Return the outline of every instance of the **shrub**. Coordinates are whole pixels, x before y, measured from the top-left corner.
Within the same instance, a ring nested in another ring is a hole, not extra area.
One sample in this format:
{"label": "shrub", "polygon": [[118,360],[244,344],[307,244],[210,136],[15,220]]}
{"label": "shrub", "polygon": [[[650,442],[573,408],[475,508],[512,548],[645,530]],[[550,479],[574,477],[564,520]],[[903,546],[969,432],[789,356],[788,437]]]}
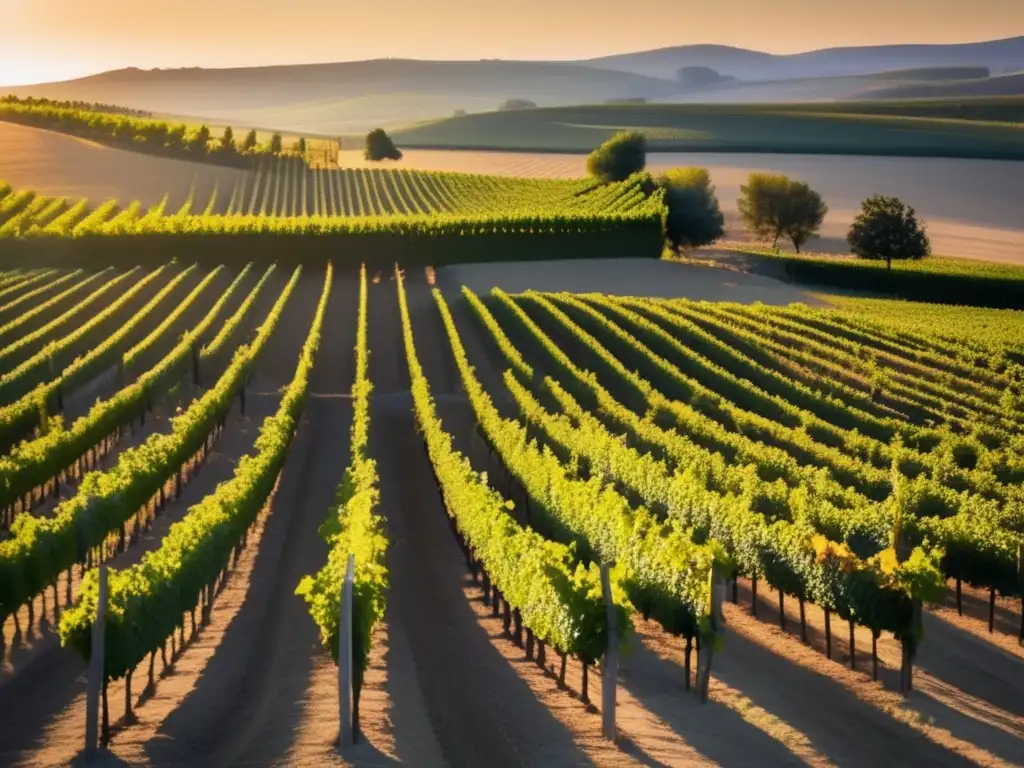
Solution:
{"label": "shrub", "polygon": [[498,111],[513,111],[531,109],[537,108],[537,104],[531,100],[520,98],[510,98],[498,106]]}
{"label": "shrub", "polygon": [[387,159],[394,160],[400,160],[402,157],[402,152],[397,148],[389,135],[380,127],[369,132],[366,137],[364,156],[367,161],[379,161]]}
{"label": "shrub", "polygon": [[724,235],[724,219],[708,171],[704,168],[691,167],[668,170],[658,181],[665,190],[665,199],[668,210],[665,225],[666,237],[671,248],[677,253],[684,248],[693,248],[711,244]]}
{"label": "shrub", "polygon": [[620,132],[603,143],[588,156],[587,169],[589,173],[603,182],[613,182],[622,181],[643,170],[646,164],[646,139],[640,132]]}
{"label": "shrub", "polygon": [[847,237],[852,252],[861,258],[874,259],[885,259],[890,270],[892,259],[920,259],[930,254],[930,244],[924,229],[916,219],[915,211],[897,198],[876,195],[863,200],[861,211],[852,224]]}
{"label": "shrub", "polygon": [[817,235],[828,209],[821,197],[805,183],[791,180],[787,176],[772,174],[754,173],[749,176],[747,184],[741,186],[738,207],[745,224],[758,238],[772,241],[773,248],[777,248],[779,239],[784,236],[791,240],[797,253],[809,238]]}

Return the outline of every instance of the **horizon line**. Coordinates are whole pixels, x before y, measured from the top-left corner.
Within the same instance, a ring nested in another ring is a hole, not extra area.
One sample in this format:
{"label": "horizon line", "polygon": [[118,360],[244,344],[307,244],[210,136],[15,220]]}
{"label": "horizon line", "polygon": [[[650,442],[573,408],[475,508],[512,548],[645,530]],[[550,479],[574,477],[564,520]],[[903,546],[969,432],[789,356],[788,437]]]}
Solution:
{"label": "horizon line", "polygon": [[525,63],[578,64],[612,58],[690,48],[720,48],[782,58],[798,56],[828,51],[844,51],[883,48],[955,47],[1008,42],[1015,40],[1024,40],[1024,33],[1005,37],[976,39],[951,42],[878,43],[861,45],[829,46],[784,53],[779,53],[723,43],[699,42],[622,51],[571,59],[521,57],[514,58],[488,57],[443,59],[400,56],[384,56],[373,58],[349,59],[338,59],[267,64],[243,64],[227,66],[214,66],[192,65],[143,67],[132,65],[68,76],[62,79],[28,83],[2,84],[0,88],[27,88],[75,81],[117,72],[136,71],[142,72],[199,70],[208,71],[225,71],[245,69],[259,69],[365,63],[385,61],[401,61],[435,63],[519,62]]}

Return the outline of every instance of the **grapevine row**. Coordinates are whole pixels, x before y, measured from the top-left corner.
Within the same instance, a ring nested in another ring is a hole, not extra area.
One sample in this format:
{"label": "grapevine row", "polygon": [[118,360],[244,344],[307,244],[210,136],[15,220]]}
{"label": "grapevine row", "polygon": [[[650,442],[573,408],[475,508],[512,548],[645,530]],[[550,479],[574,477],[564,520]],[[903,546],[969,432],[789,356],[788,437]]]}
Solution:
{"label": "grapevine row", "polygon": [[[453,449],[451,436],[445,432],[438,418],[427,380],[416,355],[410,317],[401,273],[396,270],[400,310],[415,413],[446,509],[474,562],[481,564],[490,582],[523,623],[543,643],[547,643],[564,654],[575,654],[589,664],[600,658],[607,644],[605,606],[601,597],[600,576],[596,563],[587,568],[577,562],[570,548],[558,543],[547,541],[536,532],[519,525],[509,513],[508,502],[474,471],[469,461]],[[626,614],[619,604],[618,622],[625,630]]]}
{"label": "grapevine row", "polygon": [[[4,371],[9,370],[35,353],[31,352],[37,343],[47,339],[62,327],[69,324],[106,294],[110,293],[141,271],[141,268],[137,267],[130,271],[111,277],[83,299],[43,326],[30,333],[21,335],[14,339],[6,341],[17,329],[18,323],[15,319],[0,329],[0,338],[6,342],[0,350],[0,366]],[[88,279],[84,284],[88,284],[104,276],[109,276],[113,268],[108,268]]]}
{"label": "grapevine row", "polygon": [[[932,598],[943,582],[934,564],[936,554],[917,548],[901,563],[893,550],[885,548],[870,558],[860,558],[846,546],[822,535],[803,517],[800,508],[764,510],[758,508],[755,476],[748,475],[745,489],[715,488],[708,475],[708,464],[715,461],[714,455],[692,445],[688,462],[678,461],[673,470],[653,454],[642,454],[610,433],[605,426],[552,379],[545,378],[545,385],[564,413],[557,415],[547,412],[536,399],[510,372],[504,380],[526,419],[541,430],[546,439],[566,453],[583,459],[592,474],[621,484],[646,503],[659,506],[682,525],[722,543],[735,562],[738,573],[765,578],[775,589],[836,612],[843,618],[865,624],[876,634],[887,630],[911,644],[916,641],[913,617],[913,599]],[[555,358],[556,365],[578,389],[599,392],[598,407],[605,413],[619,406],[584,372],[562,354]],[[742,472],[741,468],[719,462],[719,472]],[[560,351],[548,338],[536,339],[551,352]],[[543,333],[536,325],[524,326],[528,333]]]}
{"label": "grapevine row", "polygon": [[[126,677],[130,707],[130,676],[138,664],[162,648],[177,629],[184,630],[185,614],[191,614],[195,630],[195,610],[201,606],[203,622],[208,620],[217,582],[223,578],[232,557],[272,493],[305,404],[311,370],[319,347],[323,319],[330,293],[332,271],[328,269],[323,291],[293,377],[275,414],[263,420],[255,444],[255,452],[240,459],[232,478],[187,511],[183,519],[171,526],[158,549],[145,554],[139,564],[108,574],[108,616],[105,625],[104,681]],[[62,616],[60,627],[61,642],[89,660],[91,652],[91,636],[98,595],[98,579],[94,570],[85,577],[78,602]],[[248,355],[241,350],[236,360]]]}
{"label": "grapevine row", "polygon": [[329,509],[327,518],[319,531],[330,547],[327,562],[314,576],[304,578],[295,592],[308,602],[311,616],[320,629],[322,641],[337,663],[340,606],[348,558],[354,555],[354,572],[352,613],[354,672],[353,689],[357,712],[363,676],[368,665],[373,628],[384,616],[388,575],[385,559],[388,544],[381,517],[375,512],[379,501],[379,481],[375,463],[368,455],[371,383],[368,370],[367,311],[368,297],[366,269],[360,270],[360,286],[355,355],[356,373],[352,388],[353,416],[350,438],[350,462],[335,493],[336,503]]}
{"label": "grapevine row", "polygon": [[157,495],[163,496],[165,486],[190,458],[207,445],[208,437],[225,421],[234,397],[246,383],[257,358],[276,326],[283,309],[299,278],[302,268],[298,268],[266,319],[252,344],[240,347],[227,369],[214,387],[192,402],[188,409],[173,419],[170,434],[154,433],[140,446],[127,449],[120,454],[116,465],[108,471],[89,473],[83,480],[76,495],[58,506],[51,517],[43,518],[21,515],[11,527],[12,538],[0,543],[0,616],[5,618],[57,579],[60,573],[85,560],[89,553],[104,542],[110,534],[119,530],[123,541],[125,525]]}
{"label": "grapevine row", "polygon": [[[904,543],[914,547],[928,540],[944,547],[942,566],[947,576],[959,578],[975,585],[999,590],[1004,595],[1019,594],[1021,588],[1017,574],[1017,559],[1021,538],[1019,521],[1008,524],[1005,512],[992,502],[940,488],[923,476],[910,481],[897,473],[883,504],[853,499],[850,508],[836,507],[832,483],[820,479],[817,483],[786,492],[763,485],[761,490],[766,502],[775,499],[767,508],[783,510],[796,503],[803,514],[826,538],[842,542],[863,559],[876,556],[891,538],[895,520],[899,520]],[[613,363],[612,370],[627,377],[636,387],[650,391],[650,384],[629,372],[597,341],[541,296],[531,295],[530,300],[543,306],[587,348]],[[812,492],[816,485],[823,487],[820,494]],[[684,407],[677,402],[672,405],[681,411]],[[756,481],[756,470],[749,480]]]}
{"label": "grapevine row", "polygon": [[670,633],[690,638],[701,633],[705,642],[713,641],[714,630],[711,618],[711,573],[719,548],[712,544],[698,545],[691,540],[689,533],[671,521],[661,521],[645,507],[633,509],[628,501],[594,474],[589,481],[573,479],[554,454],[544,451],[528,439],[526,430],[516,421],[502,419],[473,372],[447,306],[439,290],[433,292],[448,334],[455,360],[478,423],[490,445],[532,500],[530,512],[539,511],[556,539],[573,541],[583,559],[618,563],[621,583],[631,603],[647,617],[655,618]]}

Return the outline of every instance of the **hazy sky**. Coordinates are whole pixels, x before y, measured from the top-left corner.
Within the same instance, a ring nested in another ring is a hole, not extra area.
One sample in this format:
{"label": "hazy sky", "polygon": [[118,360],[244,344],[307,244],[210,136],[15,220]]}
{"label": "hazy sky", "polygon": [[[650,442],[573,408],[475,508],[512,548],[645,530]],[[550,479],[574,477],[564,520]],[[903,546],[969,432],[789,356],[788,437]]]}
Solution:
{"label": "hazy sky", "polygon": [[842,45],[863,45],[902,42],[959,42],[1024,35],[1024,0],[663,0],[501,0],[209,0],[0,0],[0,84],[29,83],[76,76],[119,67],[233,66],[351,60],[386,57],[462,59],[493,58],[568,59],[691,43],[718,43],[782,53]]}

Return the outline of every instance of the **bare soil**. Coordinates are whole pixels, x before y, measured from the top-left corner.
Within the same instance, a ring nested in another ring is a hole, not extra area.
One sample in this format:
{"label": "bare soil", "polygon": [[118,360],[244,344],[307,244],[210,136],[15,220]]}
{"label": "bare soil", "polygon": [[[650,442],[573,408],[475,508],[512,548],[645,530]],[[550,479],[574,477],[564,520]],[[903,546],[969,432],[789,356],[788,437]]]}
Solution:
{"label": "bare soil", "polygon": [[168,209],[172,213],[185,202],[192,184],[196,184],[196,204],[201,210],[209,200],[215,184],[219,184],[218,208],[226,209],[233,187],[248,176],[248,171],[155,156],[108,147],[70,135],[0,121],[0,177],[16,188],[27,188],[47,196],[63,196],[73,199],[87,198],[94,204],[115,198],[123,207],[138,199],[146,207],[159,203],[166,193],[170,195]]}
{"label": "bare soil", "polygon": [[513,294],[527,290],[548,291],[594,292],[621,295],[701,299],[710,301],[757,302],[779,306],[799,301],[814,306],[823,303],[809,292],[770,277],[698,264],[641,259],[567,259],[555,261],[463,264],[440,268],[437,279],[447,286],[467,286],[477,294],[486,294],[495,286]]}

